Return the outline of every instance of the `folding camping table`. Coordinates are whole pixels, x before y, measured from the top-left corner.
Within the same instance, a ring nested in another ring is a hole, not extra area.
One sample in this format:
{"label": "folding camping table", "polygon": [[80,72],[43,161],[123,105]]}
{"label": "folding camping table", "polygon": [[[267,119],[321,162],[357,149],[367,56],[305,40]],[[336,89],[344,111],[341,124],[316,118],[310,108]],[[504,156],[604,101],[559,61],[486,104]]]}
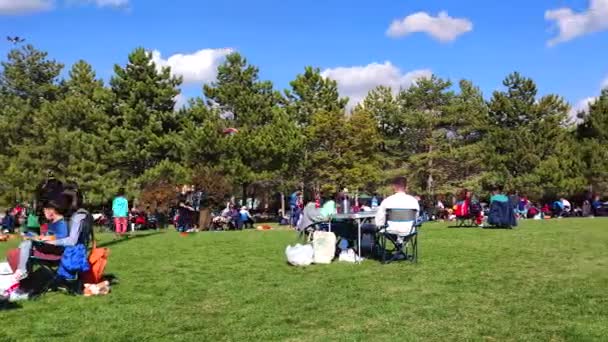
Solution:
{"label": "folding camping table", "polygon": [[358,258],[357,263],[361,263],[361,239],[362,235],[361,228],[363,223],[371,221],[375,218],[376,213],[374,210],[369,212],[365,212],[342,214],[338,214],[332,215],[329,224],[329,230],[331,233],[331,221],[335,219],[344,220],[355,221],[357,225],[357,233],[358,243],[357,247],[358,253]]}

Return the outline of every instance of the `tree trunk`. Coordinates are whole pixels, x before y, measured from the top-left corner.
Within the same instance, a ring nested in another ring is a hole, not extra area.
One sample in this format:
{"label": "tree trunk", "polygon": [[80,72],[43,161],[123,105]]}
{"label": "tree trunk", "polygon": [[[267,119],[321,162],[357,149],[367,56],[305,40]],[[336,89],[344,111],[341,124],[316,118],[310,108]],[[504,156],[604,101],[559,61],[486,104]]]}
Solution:
{"label": "tree trunk", "polygon": [[208,230],[211,222],[211,212],[209,208],[201,208],[199,212],[199,223],[198,225],[200,230]]}
{"label": "tree trunk", "polygon": [[[432,172],[433,165],[433,161],[432,157],[429,156],[428,164],[427,165],[428,169],[427,186],[427,193],[428,195],[432,195],[433,191],[433,181],[434,183]],[[429,145],[428,150],[428,154],[430,155],[433,151],[433,145]]]}
{"label": "tree trunk", "polygon": [[242,186],[242,196],[243,194],[242,205],[240,206],[246,206],[247,196],[247,189],[248,185],[247,183],[243,183]]}
{"label": "tree trunk", "polygon": [[284,215],[285,217],[285,196],[283,192],[280,193],[281,209],[281,219],[280,217],[281,221]]}

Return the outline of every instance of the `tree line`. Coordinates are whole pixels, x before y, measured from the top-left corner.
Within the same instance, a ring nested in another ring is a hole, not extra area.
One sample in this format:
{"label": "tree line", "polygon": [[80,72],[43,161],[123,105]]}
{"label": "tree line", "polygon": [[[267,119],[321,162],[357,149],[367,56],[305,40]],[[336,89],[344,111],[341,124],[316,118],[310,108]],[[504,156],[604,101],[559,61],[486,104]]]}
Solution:
{"label": "tree line", "polygon": [[84,61],[75,62],[65,77],[61,77],[64,65],[29,44],[11,51],[1,65],[0,80],[0,195],[4,202],[28,199],[50,170],[63,179],[78,183],[91,203],[104,203],[123,186],[133,195],[144,194],[153,198],[161,190],[173,191],[177,185],[191,184],[207,192],[212,203],[219,204],[228,196],[260,197],[304,187],[312,191],[333,192],[343,187],[362,192],[382,192],[387,178],[396,175],[407,175],[412,192],[424,195],[450,194],[464,188],[482,192],[497,183],[537,199],[608,190],[608,89],[604,89],[586,113],[580,113],[576,123],[569,119],[570,106],[564,98],[556,94],[540,95],[533,80],[517,73],[508,74],[499,90],[486,99],[472,81],[462,80],[456,84],[436,76],[419,80],[409,88],[397,89],[381,86],[371,90],[365,99],[353,108],[347,107],[348,99],[340,96],[337,83],[321,76],[319,68],[307,67],[282,91],[275,88],[271,81],[259,79],[259,69],[237,53],[230,54],[218,68],[216,81],[203,86],[201,96],[190,100],[187,107],[175,109],[175,98],[180,92],[181,78],[172,75],[170,68],[154,66],[151,54],[143,48],[135,48],[124,65],[116,65],[108,84],[97,77],[91,65]]}

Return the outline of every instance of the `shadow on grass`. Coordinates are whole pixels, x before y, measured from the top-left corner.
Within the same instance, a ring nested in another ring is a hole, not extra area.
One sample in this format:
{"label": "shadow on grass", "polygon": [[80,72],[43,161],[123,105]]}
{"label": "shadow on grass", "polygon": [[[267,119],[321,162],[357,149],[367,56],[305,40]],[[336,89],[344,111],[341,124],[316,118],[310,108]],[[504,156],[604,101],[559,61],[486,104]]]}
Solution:
{"label": "shadow on grass", "polygon": [[164,231],[155,231],[155,232],[144,234],[130,235],[110,241],[102,243],[97,245],[99,247],[108,247],[122,243],[130,241],[137,239],[153,236],[161,234],[164,234]]}
{"label": "shadow on grass", "polygon": [[497,226],[484,226],[483,229],[492,230],[512,230],[516,227]]}
{"label": "shadow on grass", "polygon": [[7,300],[4,300],[0,301],[0,311],[5,311],[19,309],[22,307],[18,303],[14,303],[10,302]]}
{"label": "shadow on grass", "polygon": [[459,225],[455,226],[449,226],[446,228],[455,229],[459,229],[459,228],[463,229],[480,228],[482,228],[476,225],[466,225],[462,226]]}

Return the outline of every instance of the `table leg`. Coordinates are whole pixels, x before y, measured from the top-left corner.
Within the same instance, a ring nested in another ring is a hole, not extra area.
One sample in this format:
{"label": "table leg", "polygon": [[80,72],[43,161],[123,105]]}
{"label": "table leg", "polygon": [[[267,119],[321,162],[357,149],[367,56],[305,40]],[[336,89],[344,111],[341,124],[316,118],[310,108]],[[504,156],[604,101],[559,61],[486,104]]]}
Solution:
{"label": "table leg", "polygon": [[359,219],[358,221],[357,219],[358,225],[358,258],[357,262],[360,263],[361,263],[361,219]]}

